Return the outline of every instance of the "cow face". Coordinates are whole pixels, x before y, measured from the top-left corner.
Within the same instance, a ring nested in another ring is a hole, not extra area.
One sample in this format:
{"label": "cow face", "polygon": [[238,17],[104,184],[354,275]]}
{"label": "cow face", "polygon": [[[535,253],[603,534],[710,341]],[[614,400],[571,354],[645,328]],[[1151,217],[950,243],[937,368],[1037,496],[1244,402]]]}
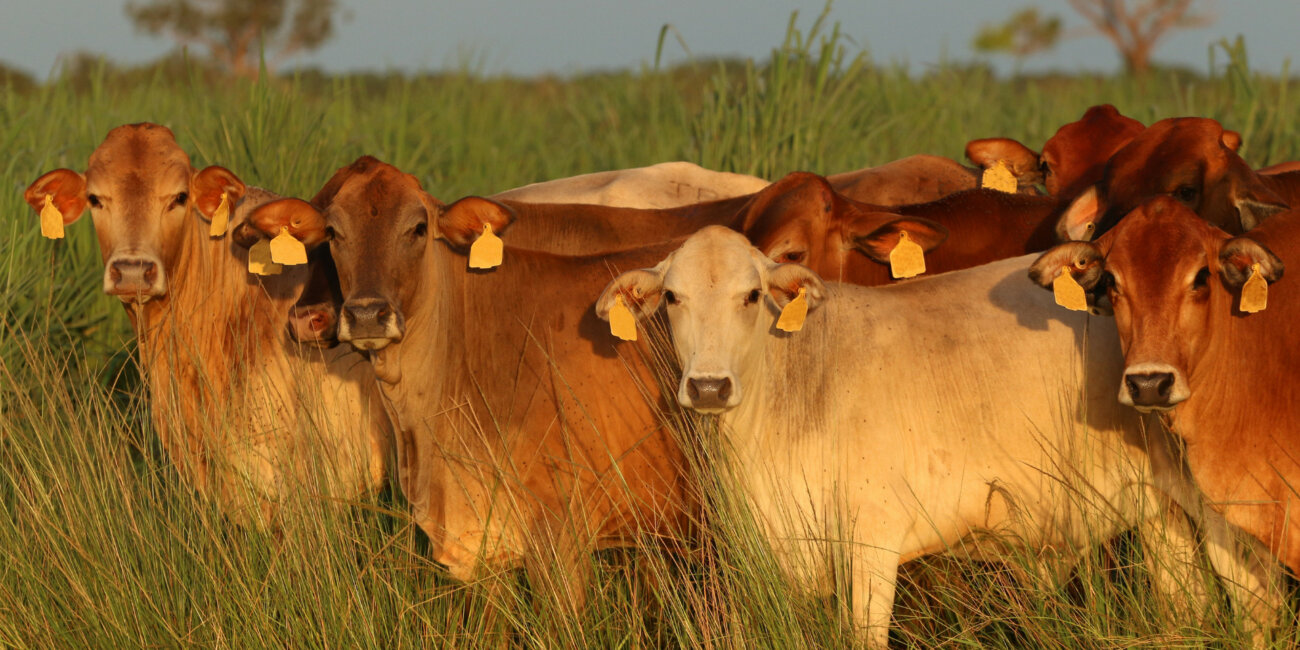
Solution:
{"label": "cow face", "polygon": [[1216,312],[1232,310],[1233,297],[1249,276],[1251,264],[1259,264],[1264,279],[1270,283],[1281,278],[1282,262],[1260,244],[1244,237],[1232,238],[1200,219],[1184,205],[1169,197],[1158,197],[1127,216],[1097,244],[1078,242],[1061,245],[1046,252],[1031,268],[1031,279],[1048,288],[1058,273],[1068,268],[1086,290],[1104,289],[1110,296],[1127,365],[1119,393],[1120,402],[1142,411],[1167,410],[1192,396],[1189,379],[1205,349]]}
{"label": "cow face", "polygon": [[947,229],[935,222],[921,218],[905,218],[847,198],[835,192],[825,178],[805,172],[796,172],[786,176],[758,194],[745,209],[743,230],[755,247],[777,262],[805,264],[824,277],[851,282],[867,282],[879,276],[881,270],[867,267],[889,264],[889,255],[903,230],[927,253],[939,246],[948,236]]}
{"label": "cow face", "polygon": [[92,154],[85,176],[64,168],[44,174],[26,190],[25,199],[39,213],[48,195],[62,214],[65,225],[75,222],[89,206],[105,266],[104,291],[126,302],[143,302],[166,295],[168,270],[173,268],[188,237],[196,237],[194,213],[208,219],[216,211],[224,191],[231,207],[244,195],[245,186],[234,174],[220,167],[211,167],[195,173],[185,152],[179,148],[170,129],[152,124],[134,124],[115,128]]}
{"label": "cow face", "polygon": [[1078,239],[1107,231],[1123,216],[1133,211],[1148,199],[1162,195],[1171,197],[1217,227],[1235,234],[1248,230],[1269,216],[1287,208],[1285,202],[1262,182],[1259,177],[1235,152],[1241,141],[1239,134],[1226,130],[1215,120],[1204,118],[1170,118],[1153,124],[1113,156],[1107,164],[1092,205],[1072,205],[1063,215],[1057,231],[1063,238]]}
{"label": "cow face", "polygon": [[772,262],[735,231],[715,226],[699,231],[656,267],[621,274],[607,287],[597,302],[597,315],[607,320],[616,296],[622,296],[635,315],[644,317],[665,304],[683,372],[678,394],[679,403],[705,413],[718,413],[738,406],[744,397],[744,381],[748,371],[756,367],[767,336],[782,335],[773,328],[778,313],[804,288],[809,310],[817,308],[827,293],[819,277],[804,266]]}

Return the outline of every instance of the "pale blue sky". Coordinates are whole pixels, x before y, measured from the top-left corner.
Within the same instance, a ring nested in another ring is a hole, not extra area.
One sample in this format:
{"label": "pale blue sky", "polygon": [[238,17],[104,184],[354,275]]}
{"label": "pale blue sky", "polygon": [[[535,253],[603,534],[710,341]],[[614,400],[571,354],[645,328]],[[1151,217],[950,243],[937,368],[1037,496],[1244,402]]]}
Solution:
{"label": "pale blue sky", "polygon": [[[781,42],[791,11],[800,10],[800,25],[808,26],[824,4],[815,0],[486,0],[453,3],[447,0],[340,0],[353,17],[339,27],[337,36],[319,51],[291,60],[289,65],[314,65],[330,70],[426,70],[453,67],[465,59],[475,60],[483,72],[531,75],[543,72],[566,73],[593,69],[634,67],[653,59],[657,36],[663,23],[673,23],[696,56],[732,55],[762,59]],[[898,0],[886,2],[840,1],[833,8],[831,19],[841,21],[843,32],[879,62],[907,62],[917,72],[943,58],[963,60],[975,57],[968,44],[980,23],[1001,19],[1020,7],[1035,3],[1044,11],[1065,16],[1067,27],[1083,25],[1064,0]],[[0,25],[0,59],[44,79],[54,70],[60,54],[82,49],[128,63],[153,59],[174,46],[169,40],[136,33],[125,17],[121,0],[3,0],[5,20]],[[1156,49],[1156,60],[1207,70],[1209,46],[1220,39],[1245,34],[1253,68],[1275,73],[1286,59],[1300,60],[1295,31],[1300,15],[1300,0],[1222,0],[1208,7],[1219,17],[1210,27],[1174,33]],[[1051,53],[1031,58],[1024,69],[1115,71],[1121,63],[1112,46],[1098,35],[1069,40]],[[1006,56],[990,59],[1000,72],[1010,71],[1014,63]],[[669,40],[669,62],[685,58],[675,40]]]}

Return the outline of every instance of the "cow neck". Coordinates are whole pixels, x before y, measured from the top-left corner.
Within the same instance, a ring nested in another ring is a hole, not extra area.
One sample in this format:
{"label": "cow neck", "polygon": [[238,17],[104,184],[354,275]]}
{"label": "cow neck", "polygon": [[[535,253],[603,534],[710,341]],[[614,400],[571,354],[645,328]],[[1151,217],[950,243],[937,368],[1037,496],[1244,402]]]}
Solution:
{"label": "cow neck", "polygon": [[[206,224],[191,213],[181,234],[182,245],[167,273],[168,294],[137,308],[127,307],[137,336],[140,357],[154,404],[154,420],[161,440],[177,462],[195,472],[196,486],[203,492],[206,482],[206,454],[203,440],[210,439],[214,428],[226,425],[233,395],[246,378],[245,368],[278,368],[284,356],[282,335],[287,325],[288,311],[303,286],[303,267],[287,267],[281,275],[255,280],[247,271],[247,252],[233,244],[228,237],[209,239]],[[172,434],[183,430],[184,441]]]}
{"label": "cow neck", "polygon": [[400,407],[408,402],[410,407],[440,399],[448,378],[464,374],[463,336],[453,328],[464,327],[464,294],[467,274],[466,258],[453,252],[443,241],[431,238],[413,295],[418,299],[403,307],[406,334],[401,342],[372,353],[371,358],[385,391]]}

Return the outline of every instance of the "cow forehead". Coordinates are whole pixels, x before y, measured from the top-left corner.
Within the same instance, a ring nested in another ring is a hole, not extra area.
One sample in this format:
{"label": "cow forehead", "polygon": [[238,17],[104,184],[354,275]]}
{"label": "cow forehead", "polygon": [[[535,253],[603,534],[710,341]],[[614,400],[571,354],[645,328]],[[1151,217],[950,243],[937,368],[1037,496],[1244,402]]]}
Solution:
{"label": "cow forehead", "polygon": [[1099,242],[1107,253],[1107,267],[1131,278],[1135,273],[1144,278],[1169,277],[1181,277],[1180,268],[1202,264],[1219,237],[1215,228],[1200,218],[1190,209],[1169,197],[1159,197],[1144,204],[1125,217]]}
{"label": "cow forehead", "polygon": [[673,255],[664,280],[666,286],[724,289],[731,286],[741,285],[750,286],[761,283],[762,273],[759,264],[760,260],[750,242],[741,234],[728,228],[713,226],[700,231],[688,239]]}
{"label": "cow forehead", "polygon": [[331,202],[330,216],[345,216],[372,221],[389,222],[405,208],[420,203],[421,187],[412,176],[384,163],[362,174],[355,175],[343,184]]}
{"label": "cow forehead", "polygon": [[149,124],[137,124],[117,127],[111,131],[104,141],[91,155],[86,175],[88,185],[92,187],[105,184],[114,186],[124,193],[146,192],[152,184],[188,184],[191,168],[190,158],[177,144],[171,131],[165,127]]}

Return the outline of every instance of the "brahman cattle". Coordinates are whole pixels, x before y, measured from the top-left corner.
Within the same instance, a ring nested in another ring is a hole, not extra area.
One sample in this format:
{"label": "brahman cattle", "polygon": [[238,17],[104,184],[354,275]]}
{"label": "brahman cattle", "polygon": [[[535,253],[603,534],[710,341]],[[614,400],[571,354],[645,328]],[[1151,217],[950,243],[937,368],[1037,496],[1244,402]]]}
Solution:
{"label": "brahman cattle", "polygon": [[1300,198],[1300,173],[1263,174],[1256,172],[1236,153],[1241,141],[1241,136],[1209,118],[1182,117],[1164,119],[1153,124],[1112,156],[1106,165],[1100,183],[1077,197],[1061,217],[1057,230],[1062,239],[1087,239],[1099,236],[1114,226],[1117,221],[1150,198],[1161,195],[1171,196],[1214,225],[1236,235],[1249,230],[1273,214],[1286,209]]}
{"label": "brahman cattle", "polygon": [[592,173],[531,184],[495,194],[492,198],[497,200],[533,203],[575,203],[636,208],[668,208],[752,194],[761,190],[769,184],[767,180],[743,174],[712,171],[689,162],[666,162],[645,167]]}
{"label": "brahman cattle", "polygon": [[258,278],[246,272],[248,252],[229,237],[209,236],[209,220],[219,210],[230,209],[233,223],[240,222],[253,204],[277,198],[268,192],[246,187],[231,171],[215,166],[196,171],[168,128],[152,124],[135,124],[114,128],[92,154],[85,175],[64,168],[44,174],[26,190],[25,200],[39,213],[50,200],[68,225],[90,208],[105,267],[104,290],[124,302],[138,339],[141,365],[149,388],[155,430],[183,477],[236,521],[271,526],[286,495],[295,492],[350,499],[383,484],[391,432],[378,400],[373,374],[363,357],[344,348],[324,353],[299,350],[284,339],[290,309],[302,290],[307,267],[286,267],[280,275]]}
{"label": "brahman cattle", "polygon": [[[1033,277],[1046,287],[1066,268],[1086,291],[1106,291],[1112,303],[1125,358],[1118,400],[1139,410],[1161,412],[1169,427],[1185,441],[1186,459],[1199,486],[1226,518],[1264,543],[1293,573],[1300,573],[1300,520],[1289,508],[1300,505],[1295,486],[1300,486],[1300,393],[1294,380],[1300,369],[1300,350],[1287,336],[1300,318],[1300,293],[1293,282],[1274,283],[1282,277],[1284,260],[1300,255],[1300,218],[1292,211],[1272,218],[1242,236],[1234,236],[1203,220],[1182,203],[1170,197],[1158,197],[1123,218],[1096,243],[1075,242],[1050,249],[1032,268]],[[1261,305],[1252,293],[1262,289],[1266,299]]]}
{"label": "brahman cattle", "polygon": [[[654,267],[623,273],[608,286],[597,302],[596,314],[607,319],[612,309],[627,308],[641,318],[665,305],[682,371],[677,398],[685,407],[719,415],[740,483],[784,570],[805,588],[827,590],[832,572],[820,551],[831,546],[849,561],[853,622],[875,646],[885,646],[898,564],[918,556],[958,547],[962,539],[979,532],[1027,549],[1079,550],[1166,511],[1171,497],[1205,525],[1216,567],[1258,589],[1258,574],[1242,569],[1228,528],[1204,509],[1161,434],[1140,428],[1138,415],[1113,401],[1122,361],[1115,329],[1108,321],[1060,310],[1024,276],[1029,256],[908,283],[870,288],[824,283],[804,266],[772,262],[736,232],[707,227]],[[795,334],[777,329],[777,314],[797,300],[806,302],[807,323]]]}

